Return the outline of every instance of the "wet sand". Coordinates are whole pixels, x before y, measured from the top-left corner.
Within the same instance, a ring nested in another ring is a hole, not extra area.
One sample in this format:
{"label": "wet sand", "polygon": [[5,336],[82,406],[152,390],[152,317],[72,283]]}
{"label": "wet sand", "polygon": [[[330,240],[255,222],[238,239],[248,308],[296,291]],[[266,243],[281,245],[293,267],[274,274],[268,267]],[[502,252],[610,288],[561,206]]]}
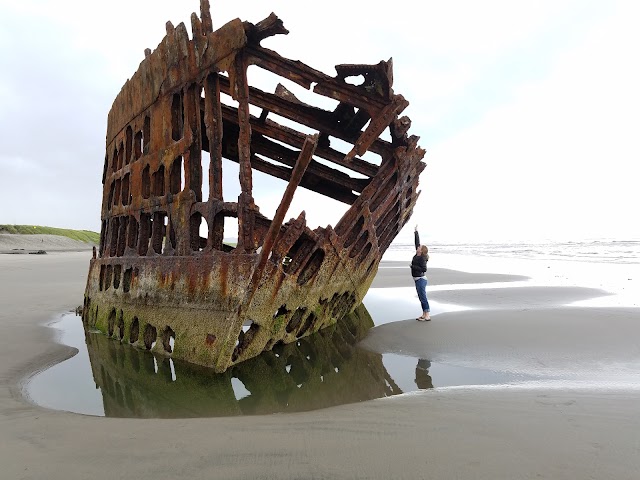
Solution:
{"label": "wet sand", "polygon": [[[428,272],[429,286],[453,284],[472,284],[502,282],[513,282],[527,279],[529,277],[515,275],[488,273],[470,273],[442,268],[429,268]],[[409,273],[409,262],[387,261],[382,261],[378,274],[371,286],[372,288],[381,287],[385,288],[394,287],[414,287],[413,281]]]}
{"label": "wet sand", "polygon": [[[586,374],[574,382],[537,386],[437,389],[306,413],[245,417],[180,420],[140,420],[94,417],[51,411],[30,404],[21,394],[21,381],[29,374],[74,354],[74,350],[54,343],[51,329],[41,326],[56,316],[81,304],[91,251],[42,255],[0,255],[0,330],[4,337],[0,351],[0,478],[59,479],[286,478],[389,478],[560,479],[593,478],[637,479],[640,468],[640,389],[632,387],[639,354],[636,338],[640,338],[640,314],[638,309],[591,309],[562,306],[570,302],[601,293],[577,288],[551,289],[544,287],[485,288],[490,281],[506,282],[507,278],[444,271],[430,297],[435,302],[465,301],[464,291],[446,284],[486,284],[467,296],[473,310],[435,314],[431,323],[419,323],[405,317],[373,329],[362,346],[381,352],[406,352],[440,361],[479,363],[497,368],[536,371],[554,376],[569,369]],[[375,284],[380,287],[397,286],[402,279],[381,268]],[[628,381],[611,384],[604,381],[617,371]],[[437,272],[430,270],[430,284],[436,285]]]}

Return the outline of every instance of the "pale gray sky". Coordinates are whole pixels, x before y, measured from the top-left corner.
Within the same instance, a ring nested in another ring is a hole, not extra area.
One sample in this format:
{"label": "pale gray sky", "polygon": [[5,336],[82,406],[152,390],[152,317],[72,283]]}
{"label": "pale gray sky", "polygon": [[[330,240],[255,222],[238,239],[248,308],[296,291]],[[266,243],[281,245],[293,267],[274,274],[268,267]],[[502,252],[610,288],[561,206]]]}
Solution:
{"label": "pale gray sky", "polygon": [[[640,2],[568,0],[526,2],[513,0],[350,2],[329,0],[311,5],[281,0],[230,2],[210,0],[215,28],[236,17],[256,23],[274,11],[291,33],[266,40],[265,45],[332,75],[338,63],[374,63],[394,57],[394,89],[412,103],[405,112],[413,121],[411,133],[421,136],[428,166],[421,177],[422,194],[411,224],[419,223],[426,241],[448,240],[575,239],[595,237],[640,239],[640,224],[634,219],[638,196],[640,109],[640,28]],[[190,12],[199,10],[199,1],[116,0],[107,2],[0,0],[0,223],[36,224],[98,230],[107,114],[124,81],[137,70],[145,48],[155,48],[164,35],[166,20],[190,26]],[[322,207],[298,193],[288,217],[306,208],[311,227],[337,223],[335,210]],[[267,199],[271,192],[264,191],[255,197]],[[398,239],[410,238],[408,228]]]}

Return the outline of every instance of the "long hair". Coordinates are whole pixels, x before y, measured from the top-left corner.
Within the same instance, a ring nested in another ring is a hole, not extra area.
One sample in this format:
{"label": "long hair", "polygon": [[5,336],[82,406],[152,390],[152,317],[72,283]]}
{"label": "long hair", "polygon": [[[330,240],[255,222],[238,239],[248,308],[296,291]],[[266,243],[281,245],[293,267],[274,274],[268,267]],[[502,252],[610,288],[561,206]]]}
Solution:
{"label": "long hair", "polygon": [[419,248],[419,254],[423,257],[424,257],[427,262],[429,260],[428,247],[425,245],[421,245]]}

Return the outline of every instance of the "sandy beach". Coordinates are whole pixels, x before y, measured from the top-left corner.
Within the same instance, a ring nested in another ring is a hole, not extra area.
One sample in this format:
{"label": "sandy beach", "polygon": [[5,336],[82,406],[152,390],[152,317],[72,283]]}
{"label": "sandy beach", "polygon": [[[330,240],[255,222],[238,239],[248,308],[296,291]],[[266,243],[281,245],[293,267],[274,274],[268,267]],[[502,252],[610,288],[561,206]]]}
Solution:
{"label": "sandy beach", "polygon": [[[94,417],[44,409],[29,402],[22,393],[23,382],[29,376],[76,353],[74,349],[55,343],[53,330],[43,325],[81,304],[91,251],[51,252],[46,255],[0,255],[0,327],[4,340],[0,355],[0,479],[111,479],[115,478],[162,479],[186,478],[195,479],[367,479],[372,478],[431,479],[534,479],[637,479],[640,474],[640,349],[640,309],[566,306],[572,303],[609,294],[595,288],[527,286],[525,276],[458,272],[452,269],[429,269],[429,298],[434,304],[432,322],[418,323],[409,309],[419,310],[417,299],[410,295],[412,284],[401,264],[384,262],[372,288],[405,295],[395,320],[373,328],[360,346],[372,351],[398,353],[431,360],[543,376],[549,381],[506,386],[433,389],[305,413],[241,417],[163,420],[126,419]],[[491,288],[494,282],[514,284],[513,288]],[[466,308],[457,312],[444,308],[453,303]]]}

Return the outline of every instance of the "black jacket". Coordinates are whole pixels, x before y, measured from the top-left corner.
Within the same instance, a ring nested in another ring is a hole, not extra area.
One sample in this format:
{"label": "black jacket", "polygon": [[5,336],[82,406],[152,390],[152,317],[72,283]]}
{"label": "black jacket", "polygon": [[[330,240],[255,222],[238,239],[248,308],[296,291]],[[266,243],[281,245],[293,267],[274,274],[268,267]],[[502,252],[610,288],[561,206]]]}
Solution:
{"label": "black jacket", "polygon": [[[412,277],[420,277],[424,276],[427,270],[427,261],[423,256],[419,255],[414,255],[411,264],[411,273]],[[416,249],[420,246],[419,235],[417,231],[414,234],[414,238]]]}

